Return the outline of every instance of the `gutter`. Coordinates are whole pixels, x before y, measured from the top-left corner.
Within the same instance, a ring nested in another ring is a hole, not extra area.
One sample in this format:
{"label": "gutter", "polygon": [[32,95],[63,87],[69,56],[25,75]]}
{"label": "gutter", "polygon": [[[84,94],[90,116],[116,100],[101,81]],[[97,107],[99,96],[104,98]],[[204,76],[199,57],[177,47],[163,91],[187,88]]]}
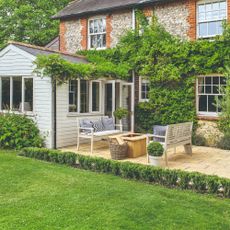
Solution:
{"label": "gutter", "polygon": [[123,9],[131,9],[137,7],[135,8],[143,7],[147,5],[150,5],[156,3],[161,3],[170,2],[174,0],[142,0],[142,1],[128,5],[119,6],[113,7],[111,7],[100,9],[83,12],[76,13],[72,13],[68,15],[63,15],[62,17],[61,12],[63,11],[61,11],[59,16],[58,14],[51,17],[51,19],[55,19],[53,20],[60,19],[67,19],[69,18],[87,16],[100,13],[108,13],[109,10],[109,12],[118,10]]}

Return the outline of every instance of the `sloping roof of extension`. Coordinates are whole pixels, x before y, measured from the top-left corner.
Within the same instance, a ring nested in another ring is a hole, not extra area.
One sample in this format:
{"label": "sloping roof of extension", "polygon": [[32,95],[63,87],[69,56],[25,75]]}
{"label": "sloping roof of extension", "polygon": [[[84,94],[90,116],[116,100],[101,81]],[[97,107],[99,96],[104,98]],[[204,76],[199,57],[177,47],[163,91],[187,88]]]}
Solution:
{"label": "sloping roof of extension", "polygon": [[55,51],[51,49],[43,47],[37,46],[32,45],[24,43],[12,41],[10,41],[9,44],[11,44],[17,47],[34,56],[43,55],[59,54],[62,58],[73,63],[88,63],[88,62],[84,56],[77,55],[73,55],[68,53],[57,51]]}
{"label": "sloping roof of extension", "polygon": [[72,2],[71,2],[62,10],[51,18],[56,19],[58,19],[72,17],[79,17],[83,15],[88,15],[98,13],[102,13],[108,11],[116,10],[121,9],[127,9],[135,7],[139,7],[153,3],[171,1],[169,0],[76,0]]}

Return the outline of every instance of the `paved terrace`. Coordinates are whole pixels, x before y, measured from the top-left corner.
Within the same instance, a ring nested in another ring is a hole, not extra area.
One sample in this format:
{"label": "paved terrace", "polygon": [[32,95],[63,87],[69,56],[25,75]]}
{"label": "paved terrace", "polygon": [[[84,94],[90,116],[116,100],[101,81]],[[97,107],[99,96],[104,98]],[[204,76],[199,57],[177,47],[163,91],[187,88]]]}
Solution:
{"label": "paved terrace", "polygon": [[[168,163],[170,169],[179,169],[187,171],[194,171],[203,173],[211,175],[217,175],[223,177],[230,178],[230,151],[226,150],[222,150],[214,148],[193,146],[193,155],[191,156],[184,154],[183,147],[177,147],[177,152],[175,155],[173,149],[168,151]],[[62,148],[63,151],[69,151],[78,153],[84,155],[95,156],[104,158],[111,159],[107,141],[99,141],[94,143],[94,153],[90,155],[90,144],[81,144],[78,152],[77,147],[73,146]],[[143,164],[147,164],[147,157],[145,156],[135,158],[129,158],[122,161],[126,161]]]}

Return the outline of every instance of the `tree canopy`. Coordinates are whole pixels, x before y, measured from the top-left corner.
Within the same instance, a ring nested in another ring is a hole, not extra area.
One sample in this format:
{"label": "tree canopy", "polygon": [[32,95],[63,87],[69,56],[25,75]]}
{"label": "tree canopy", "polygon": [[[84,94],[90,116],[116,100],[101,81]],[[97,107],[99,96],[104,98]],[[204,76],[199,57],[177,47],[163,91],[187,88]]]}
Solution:
{"label": "tree canopy", "polygon": [[67,5],[70,0],[38,0],[0,0],[0,48],[6,44],[8,40],[14,40],[22,42],[27,42],[36,45],[45,45],[55,37],[58,33],[58,26],[59,22],[56,20],[52,20],[51,17],[58,11]]}

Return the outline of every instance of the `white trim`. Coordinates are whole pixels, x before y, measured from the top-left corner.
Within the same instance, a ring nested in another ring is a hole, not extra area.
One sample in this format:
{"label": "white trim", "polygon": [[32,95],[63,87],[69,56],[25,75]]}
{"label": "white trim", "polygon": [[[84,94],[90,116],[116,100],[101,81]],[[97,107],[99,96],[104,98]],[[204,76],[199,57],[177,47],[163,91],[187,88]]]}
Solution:
{"label": "white trim", "polygon": [[148,98],[144,99],[142,97],[142,83],[145,83],[150,84],[150,81],[146,79],[144,79],[144,78],[140,76],[139,79],[139,101],[142,102],[147,102],[150,100]]}
{"label": "white trim", "polygon": [[[69,109],[69,81],[68,84],[68,97],[67,101],[68,109],[67,107],[68,112],[68,116],[72,116],[91,115],[98,115],[102,113],[102,102],[101,104],[102,96],[102,81],[100,80],[85,80],[88,82],[89,86],[89,92],[88,96],[89,98],[89,102],[88,106],[89,112],[85,113],[81,113],[80,111],[81,107],[80,108],[81,102],[81,90],[80,83],[81,79],[76,79],[76,80],[78,83],[78,88],[77,92],[78,96],[77,108],[77,112],[70,112]],[[92,83],[94,82],[98,82],[99,84],[99,94],[100,92],[99,99],[99,111],[92,111]]]}
{"label": "white trim", "polygon": [[[105,47],[99,47],[95,48],[91,47],[91,37],[89,36],[98,35],[103,35],[105,34],[106,36],[107,32],[107,22],[106,18],[107,19],[105,15],[101,16],[90,17],[88,20],[88,24],[87,22],[88,25],[87,32],[87,40],[88,50],[95,50],[93,49],[99,50],[103,50],[107,48],[107,39],[106,42]],[[95,20],[101,20],[101,19],[103,20],[104,18],[105,22],[105,32],[95,33],[91,34],[90,31],[90,21]]]}
{"label": "white trim", "polygon": [[[196,34],[196,38],[198,39],[207,38],[213,38],[219,35],[222,35],[220,34],[213,35],[201,36],[199,34],[199,25],[200,23],[217,22],[223,21],[228,19],[228,1],[226,0],[200,0],[202,1],[198,1],[196,5],[196,32],[197,30]],[[223,1],[225,1],[226,3],[226,12],[225,19],[222,20],[218,19],[208,20],[204,20],[200,21],[199,18],[199,14],[198,10],[200,5],[215,3],[225,2]]]}

